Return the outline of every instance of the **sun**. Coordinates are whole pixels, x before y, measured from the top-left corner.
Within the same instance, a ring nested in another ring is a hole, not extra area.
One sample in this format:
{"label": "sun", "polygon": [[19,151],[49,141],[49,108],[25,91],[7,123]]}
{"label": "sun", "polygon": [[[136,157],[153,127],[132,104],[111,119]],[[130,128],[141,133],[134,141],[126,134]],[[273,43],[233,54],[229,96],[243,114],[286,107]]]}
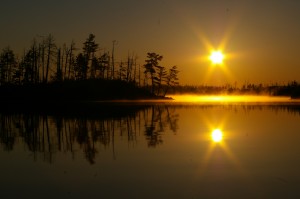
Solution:
{"label": "sun", "polygon": [[219,142],[222,141],[223,137],[223,134],[221,130],[219,129],[214,129],[211,135],[212,136],[212,140],[215,142]]}
{"label": "sun", "polygon": [[220,51],[213,51],[210,56],[211,57],[209,57],[213,64],[222,64],[224,57],[223,53]]}

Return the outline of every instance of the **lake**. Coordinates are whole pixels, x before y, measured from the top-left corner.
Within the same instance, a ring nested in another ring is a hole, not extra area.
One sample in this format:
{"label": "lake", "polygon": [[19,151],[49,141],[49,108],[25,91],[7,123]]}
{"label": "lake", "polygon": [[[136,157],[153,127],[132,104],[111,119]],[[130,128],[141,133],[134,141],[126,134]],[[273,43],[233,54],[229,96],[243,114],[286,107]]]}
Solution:
{"label": "lake", "polygon": [[220,102],[205,103],[143,102],[105,103],[77,104],[52,108],[40,108],[27,107],[23,109],[16,107],[3,108],[0,112],[0,144],[1,198],[173,198],[300,198],[300,102],[265,102]]}

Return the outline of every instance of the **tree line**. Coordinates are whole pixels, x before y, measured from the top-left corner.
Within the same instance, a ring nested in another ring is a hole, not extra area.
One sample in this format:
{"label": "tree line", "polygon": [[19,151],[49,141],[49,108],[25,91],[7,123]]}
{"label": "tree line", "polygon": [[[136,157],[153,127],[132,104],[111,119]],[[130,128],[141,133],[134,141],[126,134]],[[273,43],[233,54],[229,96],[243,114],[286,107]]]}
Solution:
{"label": "tree line", "polygon": [[300,98],[300,83],[294,80],[286,83],[287,84],[272,83],[274,84],[264,84],[260,83],[256,84],[252,83],[245,83],[237,87],[237,83],[233,84],[225,84],[220,86],[200,85],[177,85],[170,88],[168,92],[170,94],[184,94],[186,93],[203,95],[212,94],[249,94],[262,95],[285,96],[290,96],[296,98]]}
{"label": "tree line", "polygon": [[[113,41],[112,51],[100,51],[99,44],[96,43],[94,34],[90,34],[83,44],[82,49],[80,52],[73,40],[70,44],[57,45],[53,36],[50,34],[42,39],[34,39],[29,49],[25,50],[22,56],[19,58],[10,47],[5,47],[0,54],[0,86],[9,85],[46,84],[52,82],[61,82],[69,80],[107,79],[108,80],[120,80],[133,83],[140,87],[145,87],[150,89],[152,94],[165,95],[168,90],[168,87],[173,86],[178,84],[178,70],[175,65],[169,69],[158,64],[164,56],[154,53],[148,53],[144,64],[142,65],[137,63],[137,57],[135,54],[129,55],[126,60],[117,62],[115,59],[114,52],[116,41]],[[163,91],[161,85],[165,86]]]}

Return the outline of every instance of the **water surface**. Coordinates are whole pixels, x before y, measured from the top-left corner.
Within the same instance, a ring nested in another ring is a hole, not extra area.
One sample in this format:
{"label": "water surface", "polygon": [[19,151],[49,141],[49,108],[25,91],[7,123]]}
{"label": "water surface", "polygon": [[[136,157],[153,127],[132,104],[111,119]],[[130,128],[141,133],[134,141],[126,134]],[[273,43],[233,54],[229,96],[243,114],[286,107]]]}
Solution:
{"label": "water surface", "polygon": [[[0,141],[1,197],[6,198],[300,198],[300,144],[300,103],[212,103],[166,103],[122,103],[92,104],[89,108],[75,107],[71,110],[67,109],[38,111],[18,110],[0,112]],[[223,137],[217,142],[212,139],[212,134],[217,128]]]}

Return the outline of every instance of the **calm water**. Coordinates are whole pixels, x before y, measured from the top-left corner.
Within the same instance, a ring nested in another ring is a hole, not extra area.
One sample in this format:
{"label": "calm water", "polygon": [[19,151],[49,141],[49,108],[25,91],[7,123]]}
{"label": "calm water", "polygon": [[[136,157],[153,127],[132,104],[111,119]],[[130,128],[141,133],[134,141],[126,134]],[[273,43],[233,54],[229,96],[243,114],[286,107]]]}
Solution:
{"label": "calm water", "polygon": [[[0,144],[1,198],[192,198],[300,198],[300,104],[280,103],[254,103],[200,104],[194,103],[178,104],[160,103],[135,104],[126,103],[122,104],[95,104],[87,106],[43,110],[19,109],[0,111]],[[212,134],[217,128],[222,134],[220,143],[212,140]]]}

